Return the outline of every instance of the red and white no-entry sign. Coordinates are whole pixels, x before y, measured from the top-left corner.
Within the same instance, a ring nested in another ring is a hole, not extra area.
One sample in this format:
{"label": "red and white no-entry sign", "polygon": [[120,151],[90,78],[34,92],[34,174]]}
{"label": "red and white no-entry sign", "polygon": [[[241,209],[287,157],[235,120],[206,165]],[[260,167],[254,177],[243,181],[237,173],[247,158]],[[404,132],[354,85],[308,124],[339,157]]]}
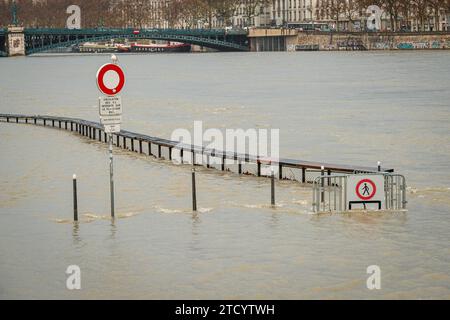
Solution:
{"label": "red and white no-entry sign", "polygon": [[125,84],[125,76],[123,70],[116,64],[109,63],[104,65],[98,70],[96,80],[97,78],[97,85],[100,91],[104,94],[109,96],[113,96],[118,94],[123,88]]}
{"label": "red and white no-entry sign", "polygon": [[364,179],[360,181],[359,181],[356,186],[356,195],[362,200],[367,201],[371,200],[375,196],[377,192],[377,188],[375,183],[371,180],[369,179]]}

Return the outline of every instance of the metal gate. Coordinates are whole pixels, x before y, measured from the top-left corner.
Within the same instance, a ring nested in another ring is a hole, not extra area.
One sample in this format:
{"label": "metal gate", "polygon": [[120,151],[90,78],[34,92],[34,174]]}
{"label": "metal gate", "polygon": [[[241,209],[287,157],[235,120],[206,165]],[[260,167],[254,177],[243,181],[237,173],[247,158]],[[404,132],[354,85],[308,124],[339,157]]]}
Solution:
{"label": "metal gate", "polygon": [[[316,178],[313,183],[313,210],[315,213],[332,212],[345,212],[351,210],[347,197],[347,189],[349,176],[361,176],[368,177],[377,175],[378,176],[382,175],[384,178],[384,190],[385,196],[383,210],[405,210],[407,202],[406,197],[406,180],[403,175],[386,173],[375,173],[371,174],[351,175],[324,175]],[[363,200],[362,202],[365,208],[366,206]]]}

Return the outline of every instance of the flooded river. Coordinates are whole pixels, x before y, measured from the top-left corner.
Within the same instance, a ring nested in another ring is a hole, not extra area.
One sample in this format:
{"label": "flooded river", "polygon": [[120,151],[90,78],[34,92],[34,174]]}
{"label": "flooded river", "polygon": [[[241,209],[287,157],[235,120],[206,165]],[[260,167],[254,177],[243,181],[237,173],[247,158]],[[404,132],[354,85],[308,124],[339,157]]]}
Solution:
{"label": "flooded river", "polygon": [[[406,299],[450,298],[450,52],[432,52],[296,53],[257,53],[126,55],[118,56],[127,76],[127,83],[122,96],[124,105],[123,129],[166,138],[177,128],[193,129],[194,120],[201,120],[208,128],[280,128],[281,157],[375,167],[377,160],[406,176],[408,183],[408,213],[397,213],[312,215],[312,188],[295,182],[277,182],[277,209],[270,208],[270,180],[200,169],[197,177],[199,213],[191,213],[190,168],[121,150],[115,150],[116,202],[117,218],[113,224],[109,218],[109,179],[107,146],[66,132],[31,126],[0,123],[0,299],[74,299],[115,298],[138,299],[332,299]],[[0,59],[0,113],[39,114],[74,117],[98,121],[96,71],[101,64],[108,62],[109,56],[45,56]],[[66,267],[78,264],[82,275],[82,291],[66,290]],[[78,174],[80,225],[72,224],[72,176]],[[367,290],[367,266],[381,267],[382,290]]]}

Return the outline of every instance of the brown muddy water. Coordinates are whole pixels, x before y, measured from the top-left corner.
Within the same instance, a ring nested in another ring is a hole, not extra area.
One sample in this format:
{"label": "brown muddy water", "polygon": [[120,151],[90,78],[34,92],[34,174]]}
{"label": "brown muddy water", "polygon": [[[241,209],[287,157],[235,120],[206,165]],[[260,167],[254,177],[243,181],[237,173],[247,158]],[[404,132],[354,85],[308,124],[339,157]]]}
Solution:
{"label": "brown muddy water", "polygon": [[[307,299],[359,299],[450,298],[450,52],[431,52],[347,53],[251,53],[120,56],[120,62],[126,71],[127,82],[124,94],[124,129],[166,138],[177,128],[192,129],[194,120],[201,120],[208,128],[280,128],[281,157],[372,166],[378,161],[406,175],[408,183],[408,212],[398,213],[312,215],[311,210],[311,188],[294,182],[277,182],[277,209],[270,208],[270,184],[268,180],[203,169],[198,173],[199,213],[190,212],[190,166],[179,166],[121,150],[115,150],[117,218],[113,224],[109,218],[109,172],[106,146],[65,132],[39,127],[0,123],[0,299],[40,298],[75,299],[123,298],[128,299]],[[0,113],[41,114],[75,117],[98,121],[97,100],[98,94],[94,81],[97,68],[108,61],[108,56],[42,56],[36,57],[0,59]],[[66,290],[66,268],[70,265],[81,266],[82,291]],[[383,289],[370,291],[366,286],[369,265],[381,266]],[[80,225],[72,224],[72,173],[78,174]]]}

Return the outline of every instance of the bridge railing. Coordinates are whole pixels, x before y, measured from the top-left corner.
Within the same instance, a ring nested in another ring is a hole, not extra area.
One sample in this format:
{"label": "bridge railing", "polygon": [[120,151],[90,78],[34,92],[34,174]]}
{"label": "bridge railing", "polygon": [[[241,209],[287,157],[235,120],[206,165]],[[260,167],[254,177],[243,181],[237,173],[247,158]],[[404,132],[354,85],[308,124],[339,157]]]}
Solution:
{"label": "bridge railing", "polygon": [[224,29],[174,29],[152,28],[144,28],[140,29],[130,28],[95,28],[75,29],[71,30],[63,28],[26,28],[25,31],[26,34],[79,34],[79,35],[86,34],[135,34],[136,32],[143,33],[177,34],[182,35],[214,36],[235,35],[246,35],[247,31],[228,31]]}

